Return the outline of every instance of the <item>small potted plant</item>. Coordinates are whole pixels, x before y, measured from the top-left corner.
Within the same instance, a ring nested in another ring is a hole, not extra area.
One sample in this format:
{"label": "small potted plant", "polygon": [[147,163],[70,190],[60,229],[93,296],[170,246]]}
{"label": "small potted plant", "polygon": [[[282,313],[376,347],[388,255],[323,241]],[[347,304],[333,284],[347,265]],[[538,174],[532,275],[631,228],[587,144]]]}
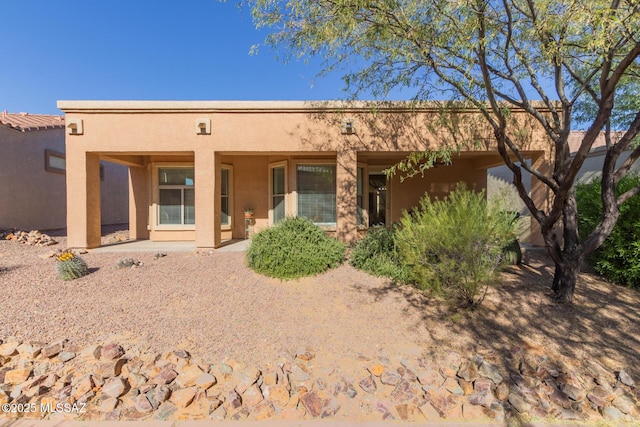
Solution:
{"label": "small potted plant", "polygon": [[244,209],[244,217],[248,219],[249,219],[253,218],[254,214],[254,212],[253,208],[248,207]]}

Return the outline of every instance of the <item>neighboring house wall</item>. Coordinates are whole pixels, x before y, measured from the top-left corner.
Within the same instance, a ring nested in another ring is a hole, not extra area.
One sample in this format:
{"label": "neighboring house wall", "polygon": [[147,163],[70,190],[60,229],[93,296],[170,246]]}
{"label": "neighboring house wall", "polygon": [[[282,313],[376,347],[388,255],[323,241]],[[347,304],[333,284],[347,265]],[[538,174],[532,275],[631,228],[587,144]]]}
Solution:
{"label": "neighboring house wall", "polygon": [[[46,168],[47,153],[54,157],[50,165],[64,168],[65,148],[64,119],[60,116],[50,116],[19,114],[8,114],[0,113],[0,192],[0,229],[16,228],[26,230],[38,229],[42,230],[66,228],[66,177],[65,172],[54,167]],[[104,162],[104,179],[101,183],[102,203],[103,209],[102,224],[126,223],[128,219],[128,175],[126,167]],[[28,124],[29,120],[39,123],[50,121],[40,128]]]}
{"label": "neighboring house wall", "polygon": [[[604,133],[601,133],[594,142],[590,151],[576,177],[576,183],[579,184],[589,183],[595,179],[601,178],[602,170],[606,153],[606,142],[604,137]],[[570,134],[569,141],[570,149],[573,157],[578,149],[585,133],[584,131],[575,131]],[[615,166],[619,168],[630,155],[633,150],[626,150],[621,153]],[[640,164],[637,162],[631,166],[631,171],[636,173],[640,172]],[[612,136],[613,142],[622,137],[623,133],[615,132]]]}
{"label": "neighboring house wall", "polygon": [[[536,221],[532,218],[528,209],[519,195],[517,190],[513,182],[513,172],[505,165],[488,169],[487,174],[487,196],[489,201],[499,203],[511,210],[520,214],[517,229],[517,236],[521,242],[531,242],[530,222]],[[522,175],[522,182],[528,195],[531,195],[531,174],[523,170]]]}
{"label": "neighboring house wall", "polygon": [[[448,138],[447,129],[438,126],[439,105],[414,106],[405,104],[354,104],[254,101],[59,101],[58,105],[67,115],[67,189],[78,197],[68,198],[68,234],[70,247],[94,247],[100,245],[99,224],[101,206],[98,164],[103,160],[129,166],[130,234],[133,239],[172,240],[194,240],[199,248],[219,247],[224,239],[245,237],[244,208],[251,207],[256,212],[250,226],[254,232],[289,215],[305,215],[341,240],[351,242],[371,224],[383,222],[388,226],[399,219],[404,210],[412,210],[426,191],[433,197],[443,197],[461,181],[478,190],[487,189],[487,169],[502,164],[490,130],[476,128],[458,129],[455,138],[482,138],[483,144],[454,156],[452,165],[441,165],[403,181],[397,176],[388,180],[382,172],[404,158],[410,152],[437,149]],[[516,111],[513,116],[521,125],[519,135],[529,135],[521,148],[537,169],[548,170],[550,155],[546,137],[534,121],[525,121],[526,114]],[[532,196],[544,210],[549,196],[537,180],[531,183]],[[477,115],[477,110],[459,110],[460,117]],[[540,240],[533,223],[533,239]]]}

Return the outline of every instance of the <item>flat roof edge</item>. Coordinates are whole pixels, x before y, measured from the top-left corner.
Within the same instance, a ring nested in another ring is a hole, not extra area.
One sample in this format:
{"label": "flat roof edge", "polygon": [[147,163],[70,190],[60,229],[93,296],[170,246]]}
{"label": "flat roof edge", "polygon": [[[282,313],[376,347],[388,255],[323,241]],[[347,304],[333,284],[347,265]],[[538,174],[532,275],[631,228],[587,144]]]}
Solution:
{"label": "flat roof edge", "polygon": [[[66,113],[73,112],[227,112],[255,112],[266,111],[279,112],[343,110],[350,111],[368,111],[372,110],[383,111],[436,111],[442,108],[448,101],[425,101],[421,102],[403,101],[296,101],[279,101],[275,100],[263,101],[183,101],[169,100],[163,101],[153,100],[58,100],[57,107]],[[466,104],[461,104],[463,110],[476,110]]]}

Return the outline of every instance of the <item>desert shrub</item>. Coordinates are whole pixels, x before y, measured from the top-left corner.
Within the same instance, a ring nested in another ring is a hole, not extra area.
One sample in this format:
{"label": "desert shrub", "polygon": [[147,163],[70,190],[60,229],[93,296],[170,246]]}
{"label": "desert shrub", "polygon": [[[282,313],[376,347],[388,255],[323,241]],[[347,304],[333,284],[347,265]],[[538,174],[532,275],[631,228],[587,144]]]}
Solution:
{"label": "desert shrub", "polygon": [[86,264],[82,258],[70,251],[66,251],[57,255],[57,269],[59,277],[64,281],[73,280],[82,277],[88,274],[88,269]]}
{"label": "desert shrub", "polygon": [[299,217],[290,217],[272,227],[262,230],[254,236],[246,255],[247,262],[250,268],[259,273],[272,277],[284,279],[290,279],[315,275],[337,266],[344,260],[345,246],[336,240],[327,236],[322,230],[307,219]]}
{"label": "desert shrub", "polygon": [[[636,196],[630,199],[621,206],[619,218],[611,234],[596,251],[589,256],[587,261],[594,269],[599,274],[615,283],[636,288],[640,287],[640,197]],[[601,180],[595,180],[591,183],[577,186],[576,191],[580,235],[584,238],[589,235],[600,221],[602,215]],[[617,189],[617,195],[640,185],[640,177],[636,175],[628,175],[620,180]]]}
{"label": "desert shrub", "polygon": [[424,196],[413,213],[404,213],[395,236],[395,241],[401,260],[409,270],[409,277],[419,288],[441,296],[458,305],[472,305],[481,302],[487,286],[495,280],[498,272],[504,261],[504,248],[513,240],[515,223],[512,214],[500,210],[500,204],[488,204],[483,193],[478,193],[467,189],[463,184],[459,184],[455,190],[444,200],[431,201],[428,195]]}
{"label": "desert shrub", "polygon": [[408,279],[407,271],[402,264],[399,259],[394,240],[394,230],[389,230],[384,227],[380,226],[370,228],[364,238],[358,241],[351,252],[350,257],[350,264],[354,267],[376,276],[385,277],[390,277],[394,282],[401,283],[406,283]]}

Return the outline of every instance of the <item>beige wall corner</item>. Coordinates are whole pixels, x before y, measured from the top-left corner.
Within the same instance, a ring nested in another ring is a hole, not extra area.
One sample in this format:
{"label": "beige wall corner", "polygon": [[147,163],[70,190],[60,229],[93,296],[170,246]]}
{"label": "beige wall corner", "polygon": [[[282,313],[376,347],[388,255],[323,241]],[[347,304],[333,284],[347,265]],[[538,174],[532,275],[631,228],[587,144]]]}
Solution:
{"label": "beige wall corner", "polygon": [[85,152],[74,147],[67,147],[67,172],[66,176],[67,184],[67,231],[68,239],[67,243],[68,247],[87,248],[99,247],[101,242],[100,189],[100,160],[98,155]]}

